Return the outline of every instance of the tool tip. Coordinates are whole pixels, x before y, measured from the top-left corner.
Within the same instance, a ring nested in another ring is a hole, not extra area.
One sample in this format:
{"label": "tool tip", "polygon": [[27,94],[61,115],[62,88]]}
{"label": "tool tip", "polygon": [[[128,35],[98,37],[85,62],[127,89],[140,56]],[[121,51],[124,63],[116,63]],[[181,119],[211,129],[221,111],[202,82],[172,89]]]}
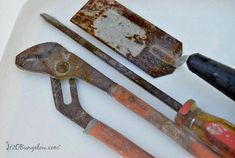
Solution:
{"label": "tool tip", "polygon": [[56,25],[61,25],[61,23],[55,18],[46,13],[41,13],[40,16],[46,21],[51,24],[55,26]]}
{"label": "tool tip", "polygon": [[176,68],[180,67],[185,63],[186,63],[189,56],[188,55],[184,55],[180,57],[176,60],[176,61],[173,66]]}
{"label": "tool tip", "polygon": [[45,19],[49,19],[51,16],[45,13],[41,13],[40,16]]}

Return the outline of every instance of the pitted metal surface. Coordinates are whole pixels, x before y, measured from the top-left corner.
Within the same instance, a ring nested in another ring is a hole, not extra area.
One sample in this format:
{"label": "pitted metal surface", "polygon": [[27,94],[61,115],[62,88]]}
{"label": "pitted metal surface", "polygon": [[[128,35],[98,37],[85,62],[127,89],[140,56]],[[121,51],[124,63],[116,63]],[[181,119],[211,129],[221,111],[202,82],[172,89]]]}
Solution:
{"label": "pitted metal surface", "polygon": [[85,129],[89,123],[89,122],[93,120],[94,118],[89,115],[85,110],[83,110],[82,106],[81,106],[78,98],[78,94],[77,90],[76,83],[75,79],[70,79],[70,88],[72,101],[71,103],[67,105],[64,103],[62,90],[61,85],[61,81],[57,79],[51,78],[51,83],[54,100],[56,108],[56,109],[68,118],[70,119],[81,127]]}
{"label": "pitted metal surface", "polygon": [[59,79],[70,78],[79,78],[105,91],[109,91],[111,87],[117,85],[113,81],[95,69],[80,58],[74,54],[69,52],[63,47],[57,43],[49,42],[45,43],[31,47],[20,54],[16,58],[16,63],[19,68],[30,71],[43,73],[47,73],[51,75],[51,77]]}
{"label": "pitted metal surface", "polygon": [[182,54],[182,43],[154,25],[141,17],[137,15],[117,2],[113,0],[91,0],[70,20],[75,24],[83,29],[95,37],[120,54],[139,67],[147,73],[154,77],[158,77],[169,74],[173,72],[175,63]]}

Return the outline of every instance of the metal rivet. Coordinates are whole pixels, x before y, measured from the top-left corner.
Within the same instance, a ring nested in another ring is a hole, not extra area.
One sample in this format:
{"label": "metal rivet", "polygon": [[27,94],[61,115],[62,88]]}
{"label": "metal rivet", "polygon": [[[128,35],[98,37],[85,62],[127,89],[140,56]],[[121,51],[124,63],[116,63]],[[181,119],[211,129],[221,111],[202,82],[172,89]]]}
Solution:
{"label": "metal rivet", "polygon": [[64,73],[68,72],[70,66],[71,65],[67,62],[61,61],[63,62],[58,62],[56,65],[56,71],[59,73]]}

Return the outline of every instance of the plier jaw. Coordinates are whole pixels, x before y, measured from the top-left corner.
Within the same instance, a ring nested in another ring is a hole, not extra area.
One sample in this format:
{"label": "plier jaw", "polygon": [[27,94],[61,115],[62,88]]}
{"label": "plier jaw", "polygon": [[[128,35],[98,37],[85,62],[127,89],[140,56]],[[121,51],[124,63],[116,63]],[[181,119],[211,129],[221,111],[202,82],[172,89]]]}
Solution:
{"label": "plier jaw", "polygon": [[111,87],[116,85],[114,82],[98,71],[74,54],[69,52],[69,51],[59,44],[52,42],[48,42],[50,43],[45,43],[34,46],[24,51],[16,56],[16,64],[19,68],[33,72],[36,72],[48,74],[53,78],[59,79],[74,78],[78,78],[83,80],[109,93]]}
{"label": "plier jaw", "polygon": [[70,80],[69,78],[70,90],[72,100],[71,103],[67,104],[65,104],[63,98],[63,94],[61,86],[61,81],[57,79],[53,78],[51,78],[51,83],[54,100],[56,108],[56,109],[68,118],[77,124],[81,127],[85,129],[89,123],[93,118],[84,110],[83,109],[79,101],[76,83],[76,79],[71,78]]}
{"label": "plier jaw", "polygon": [[[56,108],[60,112],[65,116],[80,126],[85,129],[85,133],[91,135],[101,141],[120,154],[124,157],[139,158],[153,158],[153,156],[145,151],[122,135],[116,131],[99,121],[90,116],[82,107],[79,102],[76,82],[76,78],[82,79],[90,83],[99,88],[108,92],[111,87],[116,84],[75,55],[69,52],[64,48],[60,45],[56,43],[45,43],[43,44],[37,45],[26,50],[16,57],[16,65],[22,69],[35,72],[46,73],[51,76],[51,82],[53,94],[54,99]],[[70,104],[65,104],[63,98],[63,94],[61,84],[61,79],[65,79],[63,78],[68,78],[69,80],[71,96],[72,100]]]}

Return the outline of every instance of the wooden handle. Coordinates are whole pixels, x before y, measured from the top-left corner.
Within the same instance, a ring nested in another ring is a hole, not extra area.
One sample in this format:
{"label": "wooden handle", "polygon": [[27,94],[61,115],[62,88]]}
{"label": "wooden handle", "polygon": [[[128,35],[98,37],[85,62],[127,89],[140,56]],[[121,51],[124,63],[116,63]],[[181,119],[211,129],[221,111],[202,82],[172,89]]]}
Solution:
{"label": "wooden handle", "polygon": [[125,158],[154,158],[154,157],[139,147],[135,144],[119,133],[111,128],[107,126],[101,122],[96,120],[92,120],[87,127],[85,133],[89,134],[93,136],[104,143],[105,144],[121,155]]}

